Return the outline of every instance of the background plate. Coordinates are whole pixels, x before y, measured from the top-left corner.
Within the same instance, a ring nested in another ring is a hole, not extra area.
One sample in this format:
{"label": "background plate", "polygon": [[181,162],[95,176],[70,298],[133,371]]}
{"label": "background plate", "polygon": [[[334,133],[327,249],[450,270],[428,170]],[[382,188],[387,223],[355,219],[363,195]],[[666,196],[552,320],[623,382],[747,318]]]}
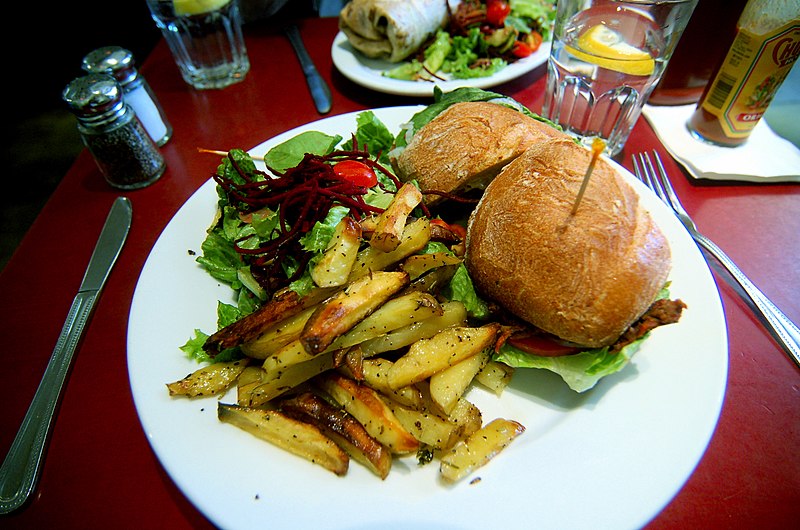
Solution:
{"label": "background plate", "polygon": [[381,75],[399,64],[381,60],[371,59],[352,48],[343,32],[339,32],[334,40],[331,51],[334,65],[345,77],[362,86],[384,93],[407,96],[423,96],[428,97],[433,95],[434,86],[439,86],[445,93],[464,86],[486,89],[520,77],[546,62],[550,52],[551,42],[543,42],[539,49],[528,57],[512,63],[494,75],[488,77],[462,80],[450,80],[433,82],[397,80]]}
{"label": "background plate", "polygon": [[[235,427],[216,420],[217,398],[193,400],[170,398],[164,386],[199,367],[179,350],[197,327],[209,333],[215,330],[217,300],[232,302],[231,290],[208,276],[188,251],[197,251],[214,216],[217,198],[213,180],[203,185],[176,214],[157,241],[143,269],[134,294],[129,321],[128,368],[134,401],[148,440],[166,470],[188,499],[218,527],[234,529],[254,527],[336,529],[399,528],[431,529],[542,528],[640,528],[669,502],[693,471],[712,435],[722,404],[727,374],[727,338],[723,312],[716,286],[703,257],[676,217],[631,174],[620,167],[670,241],[674,258],[671,292],[689,305],[679,324],[657,329],[624,370],[599,382],[595,389],[579,395],[569,390],[557,375],[541,370],[519,370],[501,398],[476,388],[468,396],[484,413],[484,422],[500,416],[520,421],[527,429],[499,457],[462,482],[450,487],[437,480],[438,464],[418,467],[414,457],[397,460],[385,482],[354,462],[345,478],[276,448]],[[349,136],[355,127],[356,112],[321,120],[277,136],[250,151],[262,156],[268,147],[308,129]],[[394,107],[373,111],[394,132],[421,107]],[[229,403],[236,402],[233,391],[219,400]]]}

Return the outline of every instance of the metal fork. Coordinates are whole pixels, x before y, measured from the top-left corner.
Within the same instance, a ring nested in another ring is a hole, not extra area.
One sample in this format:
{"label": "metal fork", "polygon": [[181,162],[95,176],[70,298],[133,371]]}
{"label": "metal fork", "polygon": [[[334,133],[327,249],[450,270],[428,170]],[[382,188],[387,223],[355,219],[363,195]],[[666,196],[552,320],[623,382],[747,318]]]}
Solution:
{"label": "metal fork", "polygon": [[658,153],[654,151],[655,167],[648,153],[640,153],[633,157],[635,175],[652,190],[665,203],[671,208],[698,245],[712,255],[730,274],[734,278],[749,297],[773,335],[783,348],[791,357],[798,367],[800,367],[800,330],[767,296],[763,294],[718,246],[698,231],[696,226],[681,204],[670,182]]}

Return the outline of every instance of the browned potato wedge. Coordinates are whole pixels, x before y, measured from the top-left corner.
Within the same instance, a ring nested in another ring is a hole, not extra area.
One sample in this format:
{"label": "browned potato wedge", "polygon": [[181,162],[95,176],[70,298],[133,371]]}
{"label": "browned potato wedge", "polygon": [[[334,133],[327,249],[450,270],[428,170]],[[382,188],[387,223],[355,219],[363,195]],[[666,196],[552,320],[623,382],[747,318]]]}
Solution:
{"label": "browned potato wedge", "polygon": [[514,368],[502,363],[491,360],[476,374],[476,379],[479,383],[495,393],[499,397],[511,381],[514,372]]}
{"label": "browned potato wedge", "polygon": [[385,252],[392,252],[399,246],[408,216],[422,202],[422,194],[416,186],[410,183],[406,183],[397,191],[392,201],[383,213],[378,217],[377,224],[370,240],[370,246]]}
{"label": "browned potato wedge", "polygon": [[419,389],[414,386],[410,386],[397,389],[392,389],[388,383],[388,372],[393,363],[387,359],[377,358],[372,359],[366,359],[362,361],[362,370],[363,380],[365,384],[403,405],[418,408],[423,405],[422,395]]}
{"label": "browned potato wedge", "polygon": [[377,271],[351,282],[346,288],[321,304],[310,317],[301,333],[300,340],[309,353],[316,354],[323,352],[339,337],[351,329],[385,302],[393,295],[409,283],[408,273]]}
{"label": "browned potato wedge", "polygon": [[242,372],[237,379],[237,403],[240,405],[245,406],[250,404],[252,391],[262,382],[262,369],[257,366],[247,366]]}
{"label": "browned potato wedge", "polygon": [[423,217],[409,223],[405,226],[399,246],[390,252],[385,252],[369,245],[360,251],[352,270],[349,280],[353,281],[373,271],[383,270],[424,248],[430,239],[430,221]]}
{"label": "browned potato wedge", "polygon": [[410,385],[428,378],[432,375],[458,363],[462,360],[475,355],[479,352],[493,346],[499,329],[499,325],[492,323],[477,328],[473,327],[456,327],[443,330],[429,339],[423,339],[411,344],[408,352],[397,360],[389,373],[389,383],[392,388],[398,388]]}
{"label": "browned potato wedge", "polygon": [[254,340],[241,345],[241,349],[247,356],[257,359],[265,359],[272,355],[291,342],[299,339],[301,333],[306,323],[315,310],[317,306],[313,306],[304,310],[297,314],[275,324],[268,329]]}
{"label": "browned potato wedge", "polygon": [[393,400],[386,399],[387,405],[405,430],[421,443],[437,449],[444,449],[450,446],[452,439],[456,438],[456,431],[460,427],[456,424],[426,408],[418,409],[400,404]]}
{"label": "browned potato wedge", "polygon": [[432,399],[445,413],[450,414],[455,407],[459,399],[470,385],[478,372],[488,361],[490,356],[490,350],[486,349],[476,354],[467,358],[450,367],[431,376],[429,383],[430,394]]}
{"label": "browned potato wedge", "polygon": [[516,421],[499,418],[494,420],[471,435],[466,439],[459,442],[453,446],[447,454],[442,457],[440,465],[440,473],[443,479],[449,482],[455,482],[466,476],[487,463],[502,450],[510,444],[512,440],[524,432],[524,427]]}
{"label": "browned potato wedge", "polygon": [[307,361],[295,364],[284,368],[269,372],[265,370],[262,377],[262,382],[252,390],[250,406],[259,406],[293,389],[317,375],[333,368],[335,352],[329,352],[317,356]]}
{"label": "browned potato wedge", "polygon": [[349,457],[341,448],[316,427],[289,417],[275,410],[266,410],[218,403],[218,417],[220,421],[234,425],[262,439],[309,461],[320,465],[336,474],[341,476],[347,473],[349,465]]}
{"label": "browned potato wedge", "polygon": [[180,380],[167,384],[169,396],[184,395],[188,397],[199,397],[219,394],[225,391],[235,382],[237,378],[248,365],[249,360],[245,358],[237,361],[215,363],[202,367]]}
{"label": "browned potato wedge", "polygon": [[392,457],[391,452],[374,438],[368,434],[364,427],[351,415],[344,410],[333,406],[323,399],[309,392],[305,392],[297,396],[281,401],[279,409],[291,416],[316,426],[327,436],[333,440],[348,453],[350,457],[365,466],[382,479],[389,475],[392,464]]}
{"label": "browned potato wedge", "polygon": [[419,449],[419,441],[405,429],[376,391],[369,387],[336,373],[326,373],[315,380],[323,390],[327,393],[348,412],[354,416],[364,426],[368,433],[396,454],[405,454],[413,452]]}
{"label": "browned potato wedge", "polygon": [[443,252],[438,252],[427,254],[416,254],[408,257],[401,263],[400,268],[408,273],[413,281],[426,273],[434,269],[447,266],[458,265],[463,261],[461,259],[451,254]]}
{"label": "browned potato wedge", "polygon": [[320,287],[330,287],[341,286],[347,283],[352,268],[358,254],[361,240],[361,227],[353,218],[346,216],[337,225],[326,250],[320,260],[310,272],[313,282]]}
{"label": "browned potato wedge", "polygon": [[371,357],[378,354],[399,349],[408,346],[421,339],[429,338],[441,331],[451,327],[465,325],[467,318],[467,312],[463,303],[456,301],[441,303],[443,312],[442,316],[435,316],[396,330],[379,337],[361,343],[361,347],[365,357]]}

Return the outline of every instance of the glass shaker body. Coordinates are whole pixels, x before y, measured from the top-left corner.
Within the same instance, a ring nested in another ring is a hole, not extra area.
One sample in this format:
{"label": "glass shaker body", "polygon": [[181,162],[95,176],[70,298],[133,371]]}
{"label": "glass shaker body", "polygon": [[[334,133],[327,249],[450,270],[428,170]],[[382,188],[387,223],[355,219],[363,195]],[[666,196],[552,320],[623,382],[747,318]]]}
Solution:
{"label": "glass shaker body", "polygon": [[84,143],[89,150],[108,184],[116,188],[129,190],[141,188],[150,185],[161,177],[166,167],[165,160],[155,144],[136,116],[135,111],[123,101],[122,90],[112,76],[101,74],[90,74],[74,80],[64,89],[63,98],[78,119],[78,130]]}
{"label": "glass shaker body", "polygon": [[155,143],[159,146],[165,145],[172,135],[173,129],[149,84],[136,68],[132,53],[126,49],[116,46],[109,46],[96,49],[85,56],[82,62],[82,68],[89,73],[106,73],[113,76],[123,90],[125,102],[132,107],[144,127]]}

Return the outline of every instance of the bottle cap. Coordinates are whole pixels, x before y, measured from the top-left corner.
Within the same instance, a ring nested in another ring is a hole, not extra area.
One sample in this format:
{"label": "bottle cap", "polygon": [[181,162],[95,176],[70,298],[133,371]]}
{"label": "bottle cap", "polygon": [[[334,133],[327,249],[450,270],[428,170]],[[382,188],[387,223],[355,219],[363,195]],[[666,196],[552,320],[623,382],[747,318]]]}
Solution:
{"label": "bottle cap", "polygon": [[118,46],[108,46],[96,49],[85,56],[82,61],[82,69],[89,73],[106,73],[112,75],[123,88],[137,79],[138,73],[135,67],[135,62],[132,53],[128,50]]}
{"label": "bottle cap", "polygon": [[99,125],[111,122],[125,114],[126,108],[122,98],[122,89],[113,77],[107,74],[89,74],[72,80],[65,88],[62,93],[62,97],[70,109],[78,118],[82,122],[88,125]]}

